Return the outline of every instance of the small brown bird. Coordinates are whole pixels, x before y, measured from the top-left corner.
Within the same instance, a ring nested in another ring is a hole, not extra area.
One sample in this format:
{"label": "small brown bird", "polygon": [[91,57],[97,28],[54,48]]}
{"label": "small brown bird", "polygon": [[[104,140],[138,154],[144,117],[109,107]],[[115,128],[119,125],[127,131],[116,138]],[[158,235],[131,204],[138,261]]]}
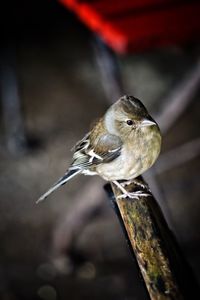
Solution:
{"label": "small brown bird", "polygon": [[152,166],[160,153],[161,143],[161,136],[159,128],[157,124],[148,113],[141,101],[131,96],[123,96],[107,110],[104,116],[98,120],[90,132],[86,134],[84,138],[75,145],[74,149],[73,160],[63,177],[58,180],[48,191],[37,200],[38,203],[43,200],[55,190],[75,176],[80,173],[87,175],[99,175],[107,181],[111,181],[120,188],[123,193],[120,197],[128,197],[135,198],[141,195],[148,195],[141,192],[128,193],[124,187],[120,180],[131,180],[140,175]]}

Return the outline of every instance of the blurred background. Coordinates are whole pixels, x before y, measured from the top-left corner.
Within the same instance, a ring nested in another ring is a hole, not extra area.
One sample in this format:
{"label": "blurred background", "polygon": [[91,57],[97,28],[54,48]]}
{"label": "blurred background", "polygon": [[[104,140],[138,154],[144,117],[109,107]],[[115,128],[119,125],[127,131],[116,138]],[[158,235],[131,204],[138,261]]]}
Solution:
{"label": "blurred background", "polygon": [[[122,32],[114,38],[97,25],[94,15],[89,15],[79,12],[78,7],[72,5],[74,1],[63,1],[64,5],[55,0],[27,1],[20,0],[1,3],[0,13],[1,33],[0,62],[0,95],[1,99],[0,148],[0,293],[2,300],[43,299],[47,300],[66,299],[148,299],[136,265],[130,254],[117,218],[103,189],[104,181],[99,178],[79,176],[42,203],[36,205],[35,200],[58,178],[64,173],[71,160],[71,148],[87,132],[92,121],[103,114],[107,107],[120,95],[131,94],[141,99],[160,125],[163,135],[163,143],[162,152],[154,168],[144,175],[161,207],[166,219],[198,281],[200,282],[200,233],[199,170],[200,162],[199,113],[200,103],[199,22],[193,23],[191,31],[184,29],[170,40],[167,32],[164,41],[158,38],[162,31],[157,33],[157,37],[147,38],[144,42],[145,34],[130,46],[124,44],[123,34],[127,29],[120,24]],[[113,17],[105,13],[104,17],[118,25],[117,17],[125,21],[133,18],[131,12],[143,14],[142,7],[125,14],[125,5],[132,5],[138,1],[124,1],[124,8],[120,7],[118,13]],[[181,1],[177,1],[177,9],[169,21],[169,28],[179,28],[178,10]],[[182,20],[190,27],[187,14],[193,11],[191,7],[182,11]],[[168,10],[167,0],[164,7],[155,8],[156,0],[150,11]],[[79,1],[80,4],[93,3],[100,5],[103,1]],[[128,28],[140,32],[137,26],[133,27],[129,23]],[[123,44],[115,43],[122,37]],[[144,17],[149,10],[144,7]],[[110,28],[110,24],[106,23],[105,28]],[[111,2],[110,9],[116,6]],[[151,34],[157,26],[153,26]]]}

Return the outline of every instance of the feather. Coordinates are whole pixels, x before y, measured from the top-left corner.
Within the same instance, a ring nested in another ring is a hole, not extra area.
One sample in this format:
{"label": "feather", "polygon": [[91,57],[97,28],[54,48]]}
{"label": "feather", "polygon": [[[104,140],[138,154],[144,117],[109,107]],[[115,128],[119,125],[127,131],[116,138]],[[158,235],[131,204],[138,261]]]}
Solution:
{"label": "feather", "polygon": [[53,192],[68,181],[75,176],[80,173],[87,174],[95,174],[96,166],[102,163],[107,163],[113,160],[119,156],[121,152],[121,147],[122,143],[120,139],[115,135],[107,134],[101,135],[97,142],[95,146],[91,145],[90,133],[88,133],[83,139],[76,144],[74,148],[73,161],[68,170],[53,186],[35,202],[38,203],[46,198]]}
{"label": "feather", "polygon": [[63,185],[72,178],[78,174],[83,170],[79,169],[75,168],[77,169],[71,170],[73,169],[68,169],[70,170],[66,172],[64,176],[59,179],[52,187],[37,200],[36,203],[38,203],[42,201],[46,198],[53,192],[61,186]]}

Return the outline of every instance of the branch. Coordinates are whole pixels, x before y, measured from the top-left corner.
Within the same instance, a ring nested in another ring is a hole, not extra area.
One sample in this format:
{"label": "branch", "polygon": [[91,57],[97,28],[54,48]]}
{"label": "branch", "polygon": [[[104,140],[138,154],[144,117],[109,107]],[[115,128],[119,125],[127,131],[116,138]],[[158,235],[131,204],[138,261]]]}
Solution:
{"label": "branch", "polygon": [[[151,193],[149,197],[141,197],[138,199],[124,198],[117,198],[122,193],[115,185],[111,183],[111,188],[109,184],[106,188],[110,195],[114,197],[114,202],[118,210],[118,215],[125,230],[128,238],[129,243],[135,255],[142,275],[149,294],[150,298],[154,300],[185,299],[186,290],[184,292],[184,286],[186,282],[181,277],[185,272],[186,264],[185,262],[177,251],[175,242],[172,237],[161,211]],[[136,185],[133,180],[129,185],[126,186],[127,191],[132,192],[138,191],[138,183]],[[139,179],[139,183],[145,187],[139,189],[145,193],[147,186],[143,179]],[[187,269],[188,277],[192,274]],[[187,283],[189,287],[190,279]],[[193,292],[196,288],[192,288]],[[190,291],[190,297],[192,292]]]}

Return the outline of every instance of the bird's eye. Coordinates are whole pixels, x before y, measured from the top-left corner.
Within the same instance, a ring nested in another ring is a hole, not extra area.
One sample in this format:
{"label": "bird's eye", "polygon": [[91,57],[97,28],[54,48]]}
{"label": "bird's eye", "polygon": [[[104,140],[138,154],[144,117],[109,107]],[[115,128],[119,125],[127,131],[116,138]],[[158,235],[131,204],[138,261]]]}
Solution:
{"label": "bird's eye", "polygon": [[129,126],[133,125],[133,121],[131,120],[127,120],[126,122]]}

